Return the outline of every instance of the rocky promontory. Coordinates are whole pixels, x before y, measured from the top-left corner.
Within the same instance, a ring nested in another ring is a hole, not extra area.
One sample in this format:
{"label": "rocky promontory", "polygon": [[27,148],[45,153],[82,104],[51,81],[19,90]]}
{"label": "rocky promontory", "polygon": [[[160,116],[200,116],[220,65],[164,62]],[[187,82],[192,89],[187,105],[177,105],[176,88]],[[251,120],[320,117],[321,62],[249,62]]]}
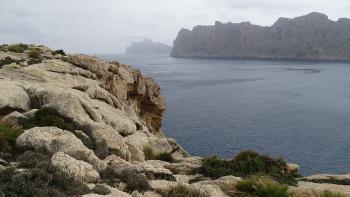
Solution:
{"label": "rocky promontory", "polygon": [[256,196],[260,197],[308,196],[318,197],[339,193],[350,196],[349,175],[320,175],[302,178],[298,173],[299,167],[295,164],[288,164],[282,159],[276,159],[250,151],[245,151],[228,160],[215,157],[206,158],[192,157],[172,139],[165,137],[161,129],[162,116],[165,109],[165,102],[160,93],[160,87],[151,79],[143,76],[140,71],[115,61],[108,62],[95,57],[80,54],[70,55],[61,50],[53,50],[43,46],[18,44],[0,46],[0,196],[76,196],[95,197],[99,196],[134,197],[166,197],[189,196],[199,197]]}
{"label": "rocky promontory", "polygon": [[172,50],[172,46],[169,46],[165,44],[157,42],[153,42],[152,40],[146,39],[140,42],[135,42],[126,48],[126,54],[170,54],[171,50]]}
{"label": "rocky promontory", "polygon": [[273,25],[269,27],[254,25],[249,22],[235,23],[225,23],[217,22],[212,26],[195,26],[192,30],[184,29],[180,30],[174,44],[173,50],[170,56],[177,57],[198,57],[221,58],[258,59],[285,59],[308,60],[350,60],[350,19],[342,18],[337,21],[330,20],[326,15],[319,13],[310,13],[310,14],[291,19],[287,18],[279,18]]}

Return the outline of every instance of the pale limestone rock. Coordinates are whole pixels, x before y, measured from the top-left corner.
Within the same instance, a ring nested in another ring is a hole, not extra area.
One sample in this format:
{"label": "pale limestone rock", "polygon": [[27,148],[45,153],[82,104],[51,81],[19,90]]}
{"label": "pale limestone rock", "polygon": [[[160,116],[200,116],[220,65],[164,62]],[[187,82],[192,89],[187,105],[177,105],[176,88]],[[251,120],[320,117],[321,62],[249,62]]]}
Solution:
{"label": "pale limestone rock", "polygon": [[296,187],[291,187],[289,188],[289,192],[298,194],[295,196],[303,196],[310,197],[308,196],[314,197],[312,196],[319,197],[315,194],[320,194],[327,190],[331,192],[338,193],[342,194],[346,196],[350,196],[350,186],[346,185],[325,184],[323,184],[309,182],[299,181],[298,186]]}
{"label": "pale limestone rock", "polygon": [[150,181],[149,182],[150,186],[152,190],[156,191],[156,192],[161,194],[165,194],[167,191],[168,190],[173,187],[175,187],[179,184],[177,182],[164,180],[152,180]]}
{"label": "pale limestone rock", "polygon": [[57,167],[58,168],[72,177],[76,180],[90,183],[91,182],[95,182],[99,181],[100,177],[98,172],[89,164],[83,161],[77,160],[70,156],[62,152],[58,152],[53,155],[51,159],[53,166]]}
{"label": "pale limestone rock", "polygon": [[3,124],[9,125],[13,127],[20,127],[19,122],[18,124],[18,119],[21,118],[25,119],[28,118],[24,115],[16,111],[12,112],[12,113],[7,115],[0,120],[0,123],[5,123]]}
{"label": "pale limestone rock", "polygon": [[0,96],[1,94],[0,101],[0,115],[3,114],[7,115],[5,114],[11,113],[11,112],[16,110],[21,112],[23,111],[27,111],[31,109],[31,101],[26,91],[21,87],[14,83],[9,82],[0,80]]}
{"label": "pale limestone rock", "polygon": [[177,174],[181,174],[185,175],[190,173],[193,169],[199,168],[201,166],[202,158],[198,157],[188,157],[186,158],[178,158],[179,162],[173,163],[165,163],[164,167],[170,170],[174,173]]}
{"label": "pale limestone rock", "polygon": [[63,152],[75,158],[76,159],[85,161],[89,163],[93,166],[95,170],[99,171],[99,172],[103,170],[107,167],[106,163],[97,158],[93,151],[84,146],[82,142],[73,134],[71,132],[59,129],[55,127],[36,127],[31,129],[27,130],[17,138],[17,145],[20,146],[25,147],[40,148],[44,148],[51,153]]}
{"label": "pale limestone rock", "polygon": [[30,110],[22,114],[28,118],[33,118],[34,117],[36,112],[39,110],[37,109],[34,109]]}
{"label": "pale limestone rock", "polygon": [[228,194],[233,195],[236,191],[235,186],[238,182],[242,180],[240,177],[228,176],[223,176],[225,177],[221,177],[215,180],[211,180],[203,181],[198,182],[197,184],[202,185],[207,185],[218,186],[222,192],[223,191],[225,194],[230,195]]}
{"label": "pale limestone rock", "polygon": [[298,164],[288,163],[287,166],[287,171],[293,174],[295,174],[299,172],[299,165]]}

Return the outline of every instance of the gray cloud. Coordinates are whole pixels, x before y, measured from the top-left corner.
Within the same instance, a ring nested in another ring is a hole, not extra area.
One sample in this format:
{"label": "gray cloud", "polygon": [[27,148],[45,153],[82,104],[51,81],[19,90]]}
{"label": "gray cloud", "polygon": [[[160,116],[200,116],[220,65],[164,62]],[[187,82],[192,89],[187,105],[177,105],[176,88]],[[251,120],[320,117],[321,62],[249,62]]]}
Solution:
{"label": "gray cloud", "polygon": [[71,52],[94,53],[110,53],[123,52],[126,46],[132,42],[147,38],[170,44],[175,38],[179,29],[184,28],[191,28],[196,25],[211,25],[217,20],[225,22],[231,21],[233,22],[250,21],[255,24],[264,25],[271,25],[279,16],[288,17],[293,17],[306,14],[313,11],[323,12],[335,20],[341,17],[349,17],[350,4],[349,0],[337,0],[337,2],[326,0],[311,1],[299,0],[182,0],[175,1],[155,0],[101,0],[62,0],[58,1],[46,0],[0,0],[0,42],[7,43],[22,42],[44,44],[56,48],[63,48]]}

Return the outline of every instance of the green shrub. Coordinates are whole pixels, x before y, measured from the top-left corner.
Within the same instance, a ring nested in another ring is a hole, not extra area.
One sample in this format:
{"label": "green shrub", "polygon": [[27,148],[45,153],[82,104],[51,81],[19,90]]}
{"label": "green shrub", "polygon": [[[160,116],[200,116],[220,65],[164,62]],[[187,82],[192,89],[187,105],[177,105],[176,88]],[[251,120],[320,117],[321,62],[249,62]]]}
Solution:
{"label": "green shrub", "polygon": [[237,183],[235,187],[239,191],[252,196],[263,197],[289,197],[290,195],[288,192],[288,186],[286,185],[279,184],[279,183],[273,180],[268,177],[260,176],[256,176],[245,180],[243,180]]}
{"label": "green shrub", "polygon": [[326,192],[325,190],[322,196],[323,197],[345,197],[345,195],[338,193],[331,192],[326,190]]}
{"label": "green shrub", "polygon": [[29,61],[27,61],[28,65],[30,65],[42,63],[42,60],[40,59],[29,59]]}
{"label": "green shrub", "polygon": [[67,54],[63,51],[65,50],[60,50],[62,49],[54,51],[53,50],[52,55],[56,55],[60,54],[60,55],[64,56]]}
{"label": "green shrub", "polygon": [[155,158],[156,157],[152,148],[148,146],[144,146],[146,147],[143,147],[143,150],[145,157],[146,160],[154,160]]}
{"label": "green shrub", "polygon": [[21,44],[16,44],[8,46],[7,50],[8,48],[8,52],[9,51],[17,53],[23,53],[24,51],[24,50],[28,49],[28,45],[27,45],[20,43]]}
{"label": "green shrub", "polygon": [[38,60],[41,59],[41,53],[42,53],[40,49],[34,48],[30,50],[29,54],[29,58]]}
{"label": "green shrub", "polygon": [[4,66],[5,65],[11,64],[12,63],[17,61],[15,61],[10,57],[6,57],[2,59],[0,59],[0,68]]}
{"label": "green shrub", "polygon": [[[0,171],[0,191],[6,196],[29,196],[27,197],[36,196],[76,196],[85,194],[89,192],[89,189],[82,183],[75,180],[67,175],[56,168],[51,164],[50,157],[43,155],[42,154],[41,159],[36,160],[37,163],[32,162],[28,167],[31,167],[23,172],[18,172],[13,168],[9,168],[5,170]],[[30,160],[30,153],[24,153],[28,155],[22,157]]]}
{"label": "green shrub", "polygon": [[11,144],[13,144],[15,143],[17,138],[22,132],[22,130],[20,129],[15,128],[8,126],[4,124],[0,124],[0,146],[5,141]]}
{"label": "green shrub", "polygon": [[199,190],[193,189],[180,184],[181,185],[178,185],[169,189],[170,190],[166,191],[165,197],[207,197],[209,196],[205,194],[200,192]]}
{"label": "green shrub", "polygon": [[96,185],[91,191],[96,194],[104,195],[108,195],[110,192],[110,190],[106,187],[103,185]]}
{"label": "green shrub", "polygon": [[158,160],[160,160],[172,163],[173,162],[175,162],[175,160],[171,154],[172,153],[168,153],[164,152],[165,153],[159,153],[161,154],[157,155],[155,159]]}
{"label": "green shrub", "polygon": [[243,180],[238,182],[235,187],[236,187],[237,190],[243,192],[250,193],[254,193],[255,191],[254,184],[256,183],[252,180],[246,179],[248,180]]}
{"label": "green shrub", "polygon": [[288,186],[284,185],[282,185],[274,183],[270,183],[260,188],[257,188],[257,189],[256,193],[258,197],[287,197],[291,196],[288,193]]}
{"label": "green shrub", "polygon": [[71,121],[64,117],[59,114],[55,109],[46,107],[43,107],[36,112],[33,118],[26,119],[22,118],[18,119],[21,126],[25,129],[29,129],[35,127],[55,126],[61,129],[70,131],[74,131],[77,129],[76,127]]}
{"label": "green shrub", "polygon": [[257,174],[263,174],[271,176],[275,178],[278,182],[293,185],[297,184],[295,178],[297,175],[289,173],[287,170],[287,166],[286,162],[282,159],[274,159],[270,157],[263,155],[259,155],[258,153],[251,151],[244,151],[239,154],[233,159],[229,160],[225,160],[218,157],[213,157],[205,159],[202,164],[200,168],[195,169],[195,173],[200,173],[213,178],[218,178],[222,176],[232,175],[235,176],[246,177]]}

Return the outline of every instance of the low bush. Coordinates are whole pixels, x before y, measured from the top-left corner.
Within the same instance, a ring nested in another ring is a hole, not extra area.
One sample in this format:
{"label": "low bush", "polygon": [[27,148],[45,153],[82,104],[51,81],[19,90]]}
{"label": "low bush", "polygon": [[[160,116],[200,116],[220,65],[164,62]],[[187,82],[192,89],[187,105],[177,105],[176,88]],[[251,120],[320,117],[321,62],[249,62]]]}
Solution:
{"label": "low bush", "polygon": [[7,48],[7,50],[12,52],[19,53],[23,53],[27,48],[28,50],[28,45],[20,43],[20,44],[9,45]]}
{"label": "low bush", "polygon": [[164,161],[169,162],[171,163],[176,161],[171,154],[171,153],[164,152],[159,154],[155,154],[152,148],[148,146],[145,146],[144,148],[143,146],[143,150],[145,157],[146,160],[160,160]]}
{"label": "low bush", "polygon": [[5,141],[11,144],[13,144],[15,143],[17,138],[23,131],[20,129],[11,127],[4,124],[0,124],[0,147],[1,145],[1,141],[3,142]]}
{"label": "low bush", "polygon": [[156,160],[160,160],[172,163],[176,161],[175,160],[171,154],[172,153],[163,152],[165,153],[161,153],[155,157]]}
{"label": "low bush", "polygon": [[264,197],[287,197],[291,196],[288,192],[288,186],[286,185],[279,184],[279,183],[267,177],[254,177],[238,182],[235,187],[239,191],[251,196]]}
{"label": "low bush", "polygon": [[35,127],[55,126],[61,129],[70,131],[74,131],[77,129],[76,127],[71,121],[64,117],[59,114],[55,109],[46,107],[43,107],[36,112],[33,118],[26,119],[22,118],[18,119],[21,126],[25,129],[29,129]]}
{"label": "low bush", "polygon": [[110,194],[110,190],[106,187],[103,185],[96,185],[91,191],[96,194],[105,195],[106,195]]}
{"label": "low bush", "polygon": [[41,59],[41,53],[42,53],[40,49],[36,48],[34,48],[30,50],[29,54],[29,58],[37,60]]}
{"label": "low bush", "polygon": [[199,191],[200,190],[193,189],[186,186],[179,184],[181,185],[178,185],[169,189],[170,190],[166,191],[165,197],[208,197],[208,195]]}
{"label": "low bush", "polygon": [[278,182],[287,184],[291,185],[295,185],[296,181],[295,179],[297,175],[289,173],[287,170],[287,166],[286,162],[282,159],[274,159],[270,157],[263,155],[259,155],[258,153],[251,151],[245,151],[240,153],[233,159],[229,160],[225,160],[218,157],[213,157],[205,159],[202,164],[200,168],[194,170],[195,173],[200,173],[207,176],[214,178],[218,178],[224,176],[230,175],[244,177],[248,177],[252,175],[259,174],[263,174],[271,176],[275,178]]}
{"label": "low bush", "polygon": [[[33,163],[23,165],[23,163],[21,165],[29,167],[29,169],[20,172],[15,170],[14,168],[9,168],[5,170],[0,171],[0,192],[6,196],[26,196],[30,197],[39,196],[77,196],[85,194],[89,192],[89,188],[82,183],[75,180],[67,175],[56,168],[51,164],[50,157],[43,155],[39,157],[43,158],[38,160],[37,159],[37,163],[31,162]],[[31,155],[41,154],[39,153],[24,153],[27,155],[22,157],[30,161],[33,158],[27,158]],[[23,162],[23,160],[19,161]]]}
{"label": "low bush", "polygon": [[2,59],[0,59],[0,68],[4,66],[5,65],[7,65],[15,62],[17,61],[15,61],[10,57],[6,57]]}
{"label": "low bush", "polygon": [[60,50],[56,50],[52,52],[52,55],[56,55],[60,54],[60,55],[64,56],[67,54],[63,51],[65,50],[61,50],[60,48]]}
{"label": "low bush", "polygon": [[143,147],[143,150],[145,157],[146,160],[152,160],[156,158],[154,157],[156,157],[152,148],[148,146],[144,146],[146,147]]}
{"label": "low bush", "polygon": [[254,193],[255,191],[254,184],[256,183],[252,180],[246,179],[248,180],[243,180],[238,182],[235,187],[236,187],[237,190],[242,192],[249,193]]}

